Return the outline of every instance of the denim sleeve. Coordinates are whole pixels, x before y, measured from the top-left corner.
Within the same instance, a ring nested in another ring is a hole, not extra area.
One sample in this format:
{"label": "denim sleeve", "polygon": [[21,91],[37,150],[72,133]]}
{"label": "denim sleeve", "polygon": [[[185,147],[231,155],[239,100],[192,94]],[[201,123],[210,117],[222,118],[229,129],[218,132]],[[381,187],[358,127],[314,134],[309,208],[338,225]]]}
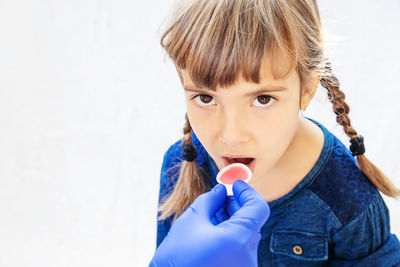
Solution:
{"label": "denim sleeve", "polygon": [[377,192],[375,197],[366,210],[349,223],[343,226],[336,232],[332,235],[332,251],[333,257],[330,266],[397,266],[400,262],[400,245],[399,241],[395,235],[390,233],[390,220],[388,210],[380,194]]}
{"label": "denim sleeve", "polygon": [[[171,160],[169,155],[171,151],[171,147],[164,155],[163,161],[161,169],[160,180],[160,185],[158,203],[158,207],[160,206],[161,202],[163,199],[168,193],[169,187],[170,187],[169,183],[170,181],[169,176],[167,170],[169,169]],[[171,226],[171,217],[161,221],[157,220],[157,237],[156,246],[158,249],[158,247],[163,240],[167,234]],[[157,212],[157,219],[160,214],[160,212]]]}

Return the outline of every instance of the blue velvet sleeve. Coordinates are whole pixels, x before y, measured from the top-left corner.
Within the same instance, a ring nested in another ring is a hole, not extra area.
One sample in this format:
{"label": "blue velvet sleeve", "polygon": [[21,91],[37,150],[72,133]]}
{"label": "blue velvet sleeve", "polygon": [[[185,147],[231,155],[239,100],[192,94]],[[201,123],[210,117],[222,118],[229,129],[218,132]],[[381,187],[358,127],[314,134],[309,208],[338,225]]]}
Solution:
{"label": "blue velvet sleeve", "polygon": [[333,242],[332,247],[333,260],[330,265],[333,266],[396,266],[400,265],[400,245],[399,241],[395,235],[390,233],[390,220],[388,210],[380,194],[376,192],[376,196],[366,210],[349,223],[341,227],[332,237]]}

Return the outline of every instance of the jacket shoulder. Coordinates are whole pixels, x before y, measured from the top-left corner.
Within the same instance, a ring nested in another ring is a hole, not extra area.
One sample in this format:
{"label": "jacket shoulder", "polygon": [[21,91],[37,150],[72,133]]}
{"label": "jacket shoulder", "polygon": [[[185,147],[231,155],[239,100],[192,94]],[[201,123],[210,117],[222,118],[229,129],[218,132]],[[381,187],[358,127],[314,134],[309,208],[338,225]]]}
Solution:
{"label": "jacket shoulder", "polygon": [[357,164],[357,162],[350,152],[336,136],[334,138],[333,150],[324,168],[311,185],[309,189],[330,207],[333,212],[342,224],[348,223],[364,211],[370,204],[378,192],[376,188],[363,173]]}

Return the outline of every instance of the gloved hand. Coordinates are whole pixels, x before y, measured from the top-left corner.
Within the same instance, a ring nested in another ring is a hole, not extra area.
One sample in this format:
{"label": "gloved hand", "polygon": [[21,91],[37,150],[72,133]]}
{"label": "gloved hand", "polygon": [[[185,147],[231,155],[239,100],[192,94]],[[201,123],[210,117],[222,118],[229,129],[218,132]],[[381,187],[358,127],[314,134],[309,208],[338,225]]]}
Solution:
{"label": "gloved hand", "polygon": [[[235,205],[233,215],[218,224],[212,221],[217,211],[221,210],[227,197],[225,187],[218,183],[212,190],[199,196],[172,225],[170,230],[165,238],[156,251],[150,264],[151,267],[157,266],[192,267],[203,266],[212,267],[229,266],[234,267],[253,266],[257,266],[257,252],[259,241],[261,236],[260,229],[269,217],[270,211],[268,204],[258,193],[245,182],[238,180],[233,184],[233,191],[236,201],[227,201],[227,205]],[[239,203],[240,208],[236,209]]]}

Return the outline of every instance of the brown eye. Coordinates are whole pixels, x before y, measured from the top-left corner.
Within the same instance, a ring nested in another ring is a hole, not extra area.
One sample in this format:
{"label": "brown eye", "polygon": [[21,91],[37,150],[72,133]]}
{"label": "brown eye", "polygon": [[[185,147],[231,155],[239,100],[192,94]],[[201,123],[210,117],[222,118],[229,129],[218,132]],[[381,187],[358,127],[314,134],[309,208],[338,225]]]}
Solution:
{"label": "brown eye", "polygon": [[270,101],[271,97],[269,96],[259,96],[258,99],[261,104],[268,104]]}
{"label": "brown eye", "polygon": [[207,95],[200,95],[200,98],[203,103],[207,104],[211,102],[212,99],[213,98]]}
{"label": "brown eye", "polygon": [[259,104],[255,104],[255,106],[260,107],[268,107],[272,104],[273,104],[276,99],[275,98],[268,95],[261,95],[254,99],[254,101],[257,100],[256,102],[260,103]]}
{"label": "brown eye", "polygon": [[207,95],[199,94],[192,98],[197,102],[198,105],[203,106],[211,106],[213,103],[212,104],[213,98],[214,97]]}

